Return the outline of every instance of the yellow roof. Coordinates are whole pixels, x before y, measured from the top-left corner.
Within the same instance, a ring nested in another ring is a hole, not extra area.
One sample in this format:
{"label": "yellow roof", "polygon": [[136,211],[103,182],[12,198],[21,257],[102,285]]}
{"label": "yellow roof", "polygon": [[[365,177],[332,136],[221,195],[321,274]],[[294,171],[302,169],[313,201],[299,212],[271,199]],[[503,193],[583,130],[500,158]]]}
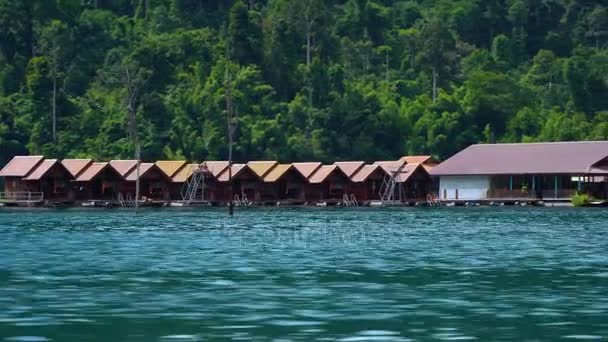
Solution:
{"label": "yellow roof", "polygon": [[165,174],[169,177],[173,176],[186,165],[186,161],[171,161],[168,160],[164,161],[158,161],[155,163],[158,168]]}
{"label": "yellow roof", "polygon": [[198,168],[199,164],[188,164],[183,167],[171,178],[173,183],[182,183],[186,182],[196,168]]}
{"label": "yellow roof", "polygon": [[267,173],[263,180],[265,181],[263,182],[275,182],[281,178],[285,173],[293,167],[292,164],[277,164],[271,171]]}
{"label": "yellow roof", "polygon": [[259,177],[264,178],[267,173],[274,167],[278,164],[277,161],[252,161],[248,163],[247,162],[247,166]]}

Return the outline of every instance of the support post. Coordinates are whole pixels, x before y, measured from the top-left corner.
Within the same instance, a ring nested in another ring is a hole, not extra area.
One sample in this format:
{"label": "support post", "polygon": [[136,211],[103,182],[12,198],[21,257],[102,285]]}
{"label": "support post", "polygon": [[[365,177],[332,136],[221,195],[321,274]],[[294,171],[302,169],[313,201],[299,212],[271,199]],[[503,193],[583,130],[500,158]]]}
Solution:
{"label": "support post", "polygon": [[558,176],[554,176],[554,196],[556,200],[558,197]]}
{"label": "support post", "polygon": [[513,176],[509,176],[509,191],[512,192],[513,190]]}

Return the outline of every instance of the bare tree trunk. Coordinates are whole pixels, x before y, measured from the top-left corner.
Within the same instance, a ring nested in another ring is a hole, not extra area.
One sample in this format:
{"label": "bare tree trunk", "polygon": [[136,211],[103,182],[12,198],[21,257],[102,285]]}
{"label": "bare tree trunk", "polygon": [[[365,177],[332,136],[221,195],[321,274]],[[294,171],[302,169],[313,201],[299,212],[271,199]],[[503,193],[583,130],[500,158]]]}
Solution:
{"label": "bare tree trunk", "polygon": [[387,49],[386,54],[386,81],[388,84],[389,80],[389,54]]}
{"label": "bare tree trunk", "polygon": [[437,79],[438,77],[437,72],[435,67],[433,67],[432,70],[432,83],[433,81],[432,90],[432,98],[433,102],[435,102],[437,97]]}
{"label": "bare tree trunk", "polygon": [[53,79],[53,83],[52,104],[52,131],[53,141],[56,141],[56,100],[57,84],[57,80],[56,71],[54,71]]}
{"label": "bare tree trunk", "polygon": [[140,176],[141,156],[141,152],[140,145],[141,144],[137,143],[136,150],[136,158],[137,162],[136,167],[136,185],[135,204],[135,208],[138,209],[139,208],[140,188]]}
{"label": "bare tree trunk", "polygon": [[232,113],[231,83],[231,75],[229,74],[230,70],[227,70],[226,78],[226,110],[227,114],[228,134],[228,144],[229,142],[228,151],[228,171],[229,195],[229,215],[232,216],[234,215],[234,203],[233,199],[234,195],[233,191],[232,174],[233,135],[234,131]]}
{"label": "bare tree trunk", "polygon": [[307,28],[306,39],[306,58],[307,66],[310,66],[311,62],[311,34],[310,25],[308,30]]}

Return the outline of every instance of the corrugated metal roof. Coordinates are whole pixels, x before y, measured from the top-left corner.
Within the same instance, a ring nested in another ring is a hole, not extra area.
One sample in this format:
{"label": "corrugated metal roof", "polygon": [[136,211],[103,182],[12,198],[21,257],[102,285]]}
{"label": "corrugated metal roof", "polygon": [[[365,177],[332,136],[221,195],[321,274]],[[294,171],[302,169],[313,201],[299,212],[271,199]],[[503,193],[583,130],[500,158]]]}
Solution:
{"label": "corrugated metal roof", "polygon": [[44,158],[43,156],[15,156],[0,172],[0,177],[24,177],[28,175]]}
{"label": "corrugated metal roof", "polygon": [[[232,164],[231,168],[232,178],[236,177],[242,172],[248,168],[248,164]],[[228,168],[226,168],[226,170],[219,175],[218,180],[218,181],[223,182],[228,182],[229,180],[229,175]]]}
{"label": "corrugated metal roof", "polygon": [[437,162],[432,156],[428,155],[416,155],[412,156],[404,156],[398,160],[404,162],[408,164],[424,164],[422,163],[436,164]]}
{"label": "corrugated metal roof", "polygon": [[271,171],[267,173],[263,180],[265,181],[263,182],[275,182],[280,179],[283,175],[291,169],[293,168],[293,164],[277,164]]}
{"label": "corrugated metal roof", "polygon": [[76,178],[83,170],[91,164],[93,163],[93,159],[62,159],[61,164],[69,171],[72,176]]}
{"label": "corrugated metal roof", "polygon": [[87,168],[80,173],[76,179],[76,181],[81,182],[91,181],[93,179],[109,165],[108,163],[103,162],[101,163],[94,163],[90,164]]}
{"label": "corrugated metal roof", "polygon": [[276,161],[251,161],[247,163],[247,165],[257,176],[263,179],[268,172],[279,163]]}
{"label": "corrugated metal roof", "polygon": [[331,174],[337,170],[339,170],[337,166],[338,165],[322,165],[314,174],[309,177],[309,182],[315,184],[321,183],[327,179]]}
{"label": "corrugated metal roof", "polygon": [[[140,165],[140,169],[139,176],[140,178],[144,176],[145,174],[153,169],[158,169],[155,165],[154,163],[141,163]],[[136,181],[137,179],[137,168],[133,168],[132,171],[124,178],[128,181]]]}
{"label": "corrugated metal roof", "polygon": [[27,180],[40,180],[51,168],[57,164],[58,164],[58,160],[56,159],[46,159],[36,166],[36,168],[26,177],[22,179]]}
{"label": "corrugated metal roof", "polygon": [[135,168],[137,164],[137,160],[113,160],[111,161],[110,162],[110,166],[116,170],[122,177],[124,177]]}
{"label": "corrugated metal roof", "polygon": [[473,145],[460,152],[437,166],[430,172],[434,176],[457,175],[492,175],[503,174],[507,175],[528,174],[577,174],[598,173],[593,170],[594,165],[603,159],[608,157],[608,141],[596,141],[594,142],[567,142],[545,143],[499,144],[487,144]]}
{"label": "corrugated metal roof", "polygon": [[225,171],[228,167],[229,164],[228,161],[208,161],[204,162],[206,163],[208,169],[215,178],[218,178],[221,173]]}
{"label": "corrugated metal roof", "polygon": [[341,162],[337,162],[333,164],[337,165],[339,169],[350,178],[351,177],[364,166],[365,163],[362,161],[345,161]]}
{"label": "corrugated metal roof", "polygon": [[172,182],[177,183],[183,183],[187,181],[193,173],[194,170],[198,168],[199,164],[193,163],[192,164],[188,164],[179,170],[176,174],[171,177]]}
{"label": "corrugated metal roof", "polygon": [[173,161],[166,160],[162,161],[158,161],[155,163],[158,168],[168,177],[173,177],[180,169],[186,165],[186,161]]}
{"label": "corrugated metal roof", "polygon": [[292,164],[295,169],[305,178],[308,179],[317,169],[321,167],[322,163],[318,162],[301,162],[297,163]]}
{"label": "corrugated metal roof", "polygon": [[382,172],[386,174],[386,172],[378,165],[364,165],[358,172],[351,177],[352,182],[365,182],[369,177],[372,174],[377,170],[382,170]]}

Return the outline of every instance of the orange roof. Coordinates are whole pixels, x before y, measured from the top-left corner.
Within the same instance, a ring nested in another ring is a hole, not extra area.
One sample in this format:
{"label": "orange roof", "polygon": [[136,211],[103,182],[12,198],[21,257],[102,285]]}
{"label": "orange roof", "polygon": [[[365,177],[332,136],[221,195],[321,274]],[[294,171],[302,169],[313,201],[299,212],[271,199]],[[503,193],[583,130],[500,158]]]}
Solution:
{"label": "orange roof", "polygon": [[298,163],[294,163],[292,164],[295,169],[300,172],[300,173],[304,178],[308,179],[322,164],[319,162],[302,162]]}
{"label": "orange roof", "polygon": [[227,169],[229,164],[228,161],[207,161],[205,162],[206,164],[208,169],[215,178],[219,177],[219,175]]}
{"label": "orange roof", "polygon": [[0,176],[5,177],[23,177],[29,174],[44,158],[43,156],[15,156],[0,172]]}
{"label": "orange roof", "polygon": [[135,168],[137,164],[137,160],[113,160],[109,163],[112,168],[113,168],[123,177],[125,177],[129,172]]}
{"label": "orange roof", "polygon": [[422,166],[425,170],[425,171],[430,173],[431,171],[436,165],[434,165],[422,164]]}
{"label": "orange roof", "polygon": [[199,164],[191,163],[193,164],[188,164],[183,167],[175,174],[171,177],[172,182],[177,183],[182,183],[187,181],[193,173],[194,170],[198,168]]}
{"label": "orange roof", "polygon": [[358,171],[363,167],[364,163],[363,161],[346,161],[342,162],[338,162],[334,163],[343,172],[350,178],[351,177]]}
{"label": "orange roof", "polygon": [[369,176],[377,170],[381,170],[386,173],[379,165],[365,165],[355,174],[350,179],[354,182],[365,182],[369,177]]}
{"label": "orange roof", "polygon": [[247,165],[258,177],[262,178],[274,167],[278,164],[277,161],[252,161],[247,163]]}
{"label": "orange roof", "polygon": [[402,174],[401,172],[397,180],[398,182],[403,183],[407,182],[407,181],[415,172],[422,165],[418,164],[406,164],[404,168]]}
{"label": "orange roof", "polygon": [[186,161],[172,161],[166,160],[164,161],[158,161],[154,164],[168,177],[172,177],[182,168],[186,165]]}
{"label": "orange roof", "polygon": [[387,174],[392,174],[398,171],[401,166],[403,166],[400,173],[396,177],[398,182],[405,182],[409,178],[408,171],[412,167],[416,167],[420,164],[406,164],[402,161],[379,161],[374,163],[374,165],[379,165]]}
{"label": "orange roof", "polygon": [[432,156],[428,155],[418,155],[414,156],[404,156],[398,160],[409,164],[425,164],[423,163],[432,164],[437,164],[438,162]]}
{"label": "orange roof", "polygon": [[93,163],[91,164],[85,169],[80,173],[76,179],[76,181],[81,182],[91,181],[94,178],[102,171],[108,166],[108,163],[103,162],[105,163]]}
{"label": "orange roof", "polygon": [[58,159],[45,159],[39,164],[37,166],[27,177],[23,178],[25,180],[40,180],[54,165],[58,163]]}
{"label": "orange roof", "polygon": [[372,165],[378,165],[387,173],[396,171],[400,166],[404,164],[404,162],[402,161],[377,161]]}
{"label": "orange roof", "polygon": [[[246,164],[232,164],[231,169],[232,176],[233,178],[237,176],[244,170],[249,166]],[[229,180],[229,175],[228,168],[226,168],[226,170],[218,176],[218,181],[223,182],[228,182]]]}
{"label": "orange roof", "polygon": [[[140,178],[155,167],[155,163],[140,163],[140,169],[139,174]],[[136,181],[137,179],[137,167],[136,167],[124,178],[128,181]]]}
{"label": "orange roof", "polygon": [[275,182],[281,178],[285,173],[291,169],[292,169],[293,165],[291,164],[277,164],[271,171],[267,173],[263,180],[265,181],[263,182]]}
{"label": "orange roof", "polygon": [[308,179],[310,183],[321,183],[327,179],[334,171],[338,169],[337,165],[323,165],[312,175]]}
{"label": "orange roof", "polygon": [[62,159],[61,163],[68,171],[73,177],[77,177],[86,167],[90,165],[93,161],[92,159]]}

